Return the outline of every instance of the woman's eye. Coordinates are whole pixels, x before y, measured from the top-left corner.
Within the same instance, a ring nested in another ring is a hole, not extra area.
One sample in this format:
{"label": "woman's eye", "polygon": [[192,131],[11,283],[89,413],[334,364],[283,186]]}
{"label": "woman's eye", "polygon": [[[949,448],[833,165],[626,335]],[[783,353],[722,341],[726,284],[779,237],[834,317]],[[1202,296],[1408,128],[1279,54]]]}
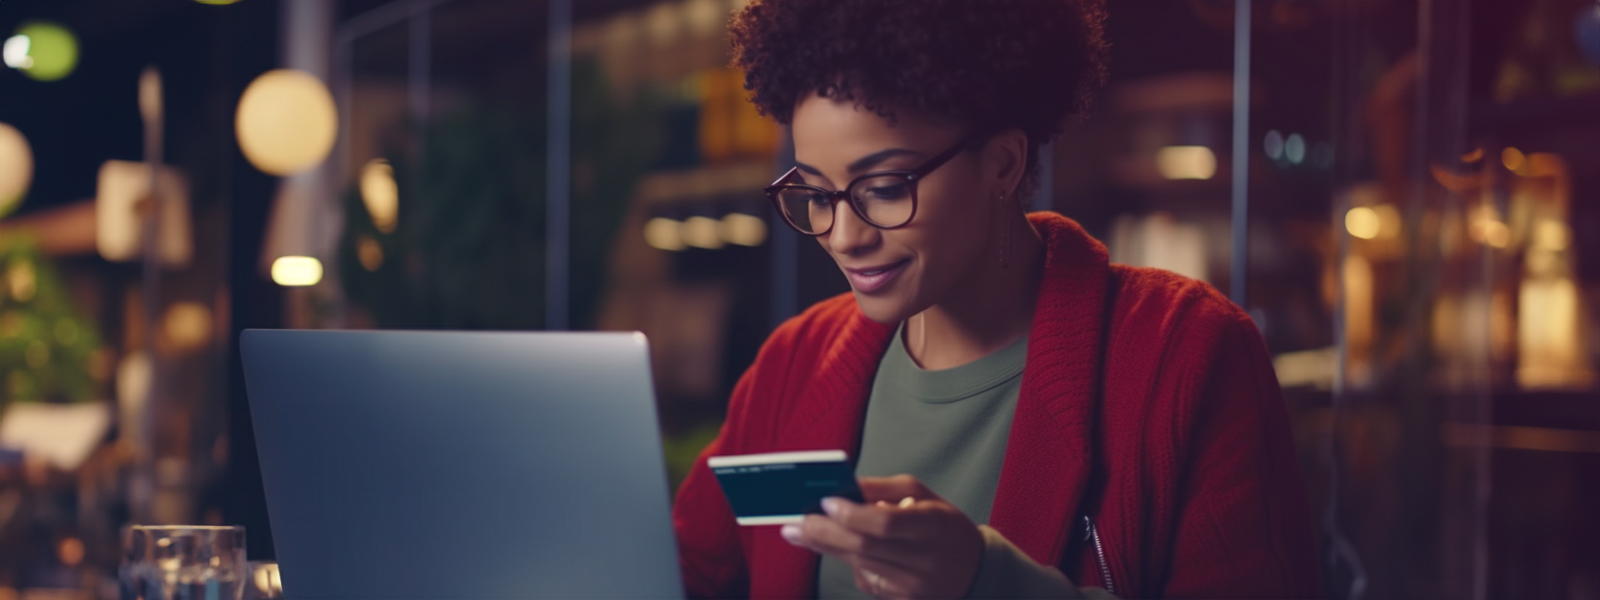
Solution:
{"label": "woman's eye", "polygon": [[868,199],[881,200],[895,200],[903,198],[906,194],[907,188],[906,184],[895,184],[870,187],[866,190],[866,195]]}

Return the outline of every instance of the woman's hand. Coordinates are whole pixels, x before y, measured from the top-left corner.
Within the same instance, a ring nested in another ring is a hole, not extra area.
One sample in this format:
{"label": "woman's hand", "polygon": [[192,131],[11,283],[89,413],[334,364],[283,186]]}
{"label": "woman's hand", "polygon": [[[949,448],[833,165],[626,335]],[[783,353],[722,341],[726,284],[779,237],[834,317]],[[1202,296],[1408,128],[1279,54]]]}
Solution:
{"label": "woman's hand", "polygon": [[857,504],[841,498],[828,498],[822,504],[827,515],[808,515],[801,524],[784,525],[780,533],[790,543],[841,559],[854,568],[857,586],[873,596],[883,598],[961,598],[970,587],[979,567],[984,547],[983,535],[974,523],[956,507],[936,495],[909,474],[885,478],[862,478],[859,483],[867,503]]}

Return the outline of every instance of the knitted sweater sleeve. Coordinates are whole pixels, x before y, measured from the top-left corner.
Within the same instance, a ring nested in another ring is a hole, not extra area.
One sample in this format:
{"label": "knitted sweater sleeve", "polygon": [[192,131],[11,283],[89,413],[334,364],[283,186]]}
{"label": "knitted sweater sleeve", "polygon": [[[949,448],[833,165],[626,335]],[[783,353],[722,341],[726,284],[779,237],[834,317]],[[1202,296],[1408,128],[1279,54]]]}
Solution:
{"label": "knitted sweater sleeve", "polygon": [[1312,529],[1303,481],[1299,473],[1290,421],[1265,343],[1249,318],[1239,312],[1218,334],[1207,349],[1210,364],[1193,410],[1193,425],[1181,455],[1185,457],[1184,479],[1179,485],[1173,556],[1182,558],[1173,562],[1161,596],[1172,598],[1303,598],[1320,596]]}

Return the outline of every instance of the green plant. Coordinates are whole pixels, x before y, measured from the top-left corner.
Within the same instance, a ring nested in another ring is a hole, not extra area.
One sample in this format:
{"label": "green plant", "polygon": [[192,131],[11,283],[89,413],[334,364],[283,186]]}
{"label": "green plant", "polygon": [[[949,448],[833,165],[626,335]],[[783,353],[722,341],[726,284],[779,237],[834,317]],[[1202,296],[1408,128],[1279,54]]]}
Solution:
{"label": "green plant", "polygon": [[[427,143],[419,160],[408,160],[398,152],[390,158],[399,193],[399,212],[393,232],[381,232],[368,214],[357,190],[352,190],[345,199],[346,228],[340,259],[341,280],[350,298],[368,310],[379,327],[474,329],[478,328],[536,328],[542,319],[544,238],[542,137],[536,125],[509,113],[486,110],[461,110],[434,120],[423,133]],[[377,243],[380,259],[374,261],[370,246]],[[363,243],[370,249],[364,265],[361,255]]]}
{"label": "green plant", "polygon": [[[388,151],[399,194],[399,215],[391,232],[380,230],[363,203],[355,185],[344,197],[345,227],[340,245],[339,274],[347,296],[371,315],[376,326],[384,328],[529,329],[543,327],[545,291],[545,151],[544,112],[537,107],[511,110],[469,104],[431,120],[421,131],[422,152]],[[613,103],[605,78],[594,61],[580,61],[574,67],[571,281],[572,326],[592,328],[604,286],[606,257],[635,186],[657,153],[661,137],[657,103],[646,93],[625,107]]]}
{"label": "green plant", "polygon": [[100,336],[94,324],[81,316],[73,306],[57,275],[54,265],[37,247],[32,238],[14,234],[0,237],[0,377],[4,378],[0,391],[0,403],[12,401],[83,401],[92,397],[99,385],[90,366],[100,345]]}

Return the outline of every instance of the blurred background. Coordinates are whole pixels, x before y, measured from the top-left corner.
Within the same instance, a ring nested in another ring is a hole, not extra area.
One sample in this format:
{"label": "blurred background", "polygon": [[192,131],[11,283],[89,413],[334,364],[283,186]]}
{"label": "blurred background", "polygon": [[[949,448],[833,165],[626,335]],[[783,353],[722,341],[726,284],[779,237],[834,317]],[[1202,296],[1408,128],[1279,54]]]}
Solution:
{"label": "blurred background", "polygon": [[[716,430],[732,384],[777,322],[849,287],[826,254],[776,221],[760,190],[793,160],[784,132],[745,102],[741,74],[729,69],[725,20],[744,0],[8,0],[0,4],[0,590],[0,598],[116,598],[120,527],[128,523],[244,524],[252,561],[274,558],[237,350],[238,332],[247,327],[636,330],[648,333],[673,485]],[[1111,81],[1096,110],[1047,151],[1046,182],[1033,205],[1072,216],[1109,245],[1115,261],[1166,268],[1210,282],[1250,311],[1274,352],[1321,531],[1327,595],[1337,598],[1600,598],[1600,147],[1600,4],[1592,0],[1123,0],[1110,5]]]}

